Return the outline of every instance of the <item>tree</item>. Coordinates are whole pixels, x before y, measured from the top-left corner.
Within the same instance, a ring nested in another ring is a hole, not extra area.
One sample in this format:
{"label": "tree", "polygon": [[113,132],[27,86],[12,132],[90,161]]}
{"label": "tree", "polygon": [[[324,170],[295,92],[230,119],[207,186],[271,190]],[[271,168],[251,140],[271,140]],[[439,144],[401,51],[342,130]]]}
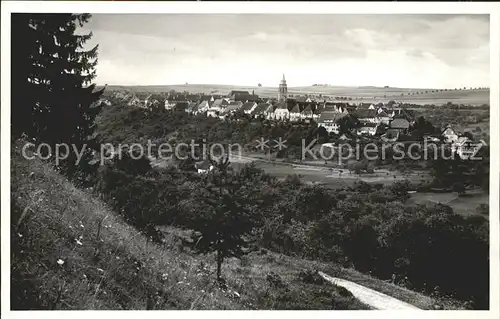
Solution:
{"label": "tree", "polygon": [[354,116],[352,115],[348,115],[341,118],[336,122],[339,126],[339,134],[341,135],[347,133],[348,133],[353,129],[357,128],[360,124],[359,120]]}
{"label": "tree", "polygon": [[428,121],[422,116],[420,116],[416,121],[412,128],[412,136],[416,138],[417,140],[421,140],[425,134],[433,134],[439,131],[433,126],[433,124],[429,121]]}
{"label": "tree", "polygon": [[458,193],[459,196],[464,195],[466,190],[464,184],[460,182],[457,182],[452,185],[452,187],[453,191]]}
{"label": "tree", "polygon": [[207,208],[202,211],[190,222],[190,226],[193,230],[191,246],[196,251],[203,254],[215,252],[215,257],[217,268],[217,281],[222,282],[221,270],[224,259],[230,257],[235,257],[239,258],[247,252],[249,242],[247,237],[252,233],[254,222],[251,215],[251,203],[248,185],[230,170],[230,163],[227,157],[218,160],[210,159],[215,168],[206,176],[205,183],[200,196]]}
{"label": "tree", "polygon": [[[95,91],[95,84],[90,84],[96,75],[95,67],[97,63],[97,45],[89,50],[83,50],[85,43],[92,37],[92,33],[79,35],[74,32],[88,22],[91,16],[87,14],[37,14],[23,13],[12,15],[12,28],[23,41],[12,41],[12,133],[14,139],[24,134],[33,139],[38,143],[48,143],[54,151],[56,144],[64,144],[82,150],[86,145],[83,159],[79,168],[89,161],[93,149],[97,150],[97,143],[93,137],[95,116],[100,112],[100,106],[96,102],[105,89]],[[76,153],[70,148],[69,157],[60,165],[71,178],[76,171]]]}
{"label": "tree", "polygon": [[262,84],[260,83],[258,83],[258,87],[262,87]]}

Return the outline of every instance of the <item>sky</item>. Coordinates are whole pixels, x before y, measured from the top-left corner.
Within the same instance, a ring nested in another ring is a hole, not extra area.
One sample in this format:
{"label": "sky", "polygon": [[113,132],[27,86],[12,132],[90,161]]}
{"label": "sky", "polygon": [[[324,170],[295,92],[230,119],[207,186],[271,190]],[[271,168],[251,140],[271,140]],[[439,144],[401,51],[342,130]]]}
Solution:
{"label": "sky", "polygon": [[325,15],[297,14],[94,14],[81,32],[93,31],[93,38],[85,45],[92,46],[99,43],[99,60],[96,84],[125,85],[219,84],[277,86],[284,73],[289,87],[328,84],[337,86],[385,86],[411,88],[444,88],[489,86],[489,15],[417,15],[399,14],[387,15],[331,14]]}

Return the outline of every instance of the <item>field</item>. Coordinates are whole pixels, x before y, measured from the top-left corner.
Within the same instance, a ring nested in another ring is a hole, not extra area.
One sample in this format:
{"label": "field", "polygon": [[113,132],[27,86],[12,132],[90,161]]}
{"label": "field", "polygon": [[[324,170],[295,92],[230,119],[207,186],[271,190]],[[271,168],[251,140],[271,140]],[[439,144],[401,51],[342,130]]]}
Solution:
{"label": "field", "polygon": [[[357,181],[363,181],[369,183],[381,183],[385,185],[391,185],[394,181],[407,180],[413,183],[418,183],[423,180],[430,181],[432,177],[426,172],[416,172],[404,175],[396,171],[389,171],[385,169],[376,169],[373,174],[366,173],[359,175],[354,173],[350,174],[348,170],[331,169],[317,165],[302,165],[296,164],[274,163],[264,160],[254,161],[256,167],[260,168],[279,179],[285,179],[287,176],[295,174],[307,183],[323,185],[331,189],[337,189],[347,186],[351,186]],[[476,208],[481,204],[489,204],[489,195],[481,191],[472,191],[463,196],[459,196],[454,192],[440,193],[424,192],[411,194],[411,202],[422,204],[428,204],[432,205],[440,203],[451,207],[455,213],[465,216],[476,215]],[[250,161],[250,157],[239,158],[233,161],[233,165],[237,168]]]}
{"label": "field", "polygon": [[237,168],[246,163],[253,161],[257,167],[278,178],[283,179],[290,175],[298,175],[305,183],[320,184],[333,189],[346,186],[351,186],[357,181],[363,181],[369,183],[381,183],[385,185],[391,185],[394,181],[407,180],[417,183],[430,178],[426,172],[414,172],[410,174],[405,174],[395,171],[390,171],[386,169],[375,169],[373,173],[365,173],[358,175],[353,172],[351,173],[346,169],[342,169],[324,166],[322,162],[316,161],[305,161],[301,163],[286,163],[279,160],[274,162],[262,159],[257,159],[257,156],[253,155],[251,157],[247,156],[235,157],[232,158],[232,164]]}
{"label": "field", "polygon": [[[349,97],[358,102],[387,102],[391,100],[400,101],[413,104],[430,104],[441,105],[450,102],[458,104],[475,105],[489,104],[489,89],[484,89],[440,91],[432,93],[436,89],[394,88],[372,87],[352,87],[330,86],[308,86],[304,87],[288,87],[288,93],[292,95],[303,95],[307,94],[329,96],[335,97],[336,96]],[[108,90],[128,90],[135,92],[165,93],[171,90],[182,92],[186,91],[192,93],[217,94],[226,94],[233,90],[243,90],[253,92],[261,97],[268,98],[277,96],[278,88],[274,87],[243,86],[223,85],[185,84],[185,85],[145,86],[108,86]],[[408,95],[409,94],[418,92],[420,94]]]}
{"label": "field", "polygon": [[[439,203],[447,205],[451,207],[455,213],[465,216],[470,216],[476,214],[476,208],[481,204],[489,204],[489,195],[481,191],[471,192],[470,193],[460,197],[455,193],[418,193],[412,194],[412,201],[417,203],[428,204],[434,204]],[[488,215],[482,215],[486,218],[488,218]]]}

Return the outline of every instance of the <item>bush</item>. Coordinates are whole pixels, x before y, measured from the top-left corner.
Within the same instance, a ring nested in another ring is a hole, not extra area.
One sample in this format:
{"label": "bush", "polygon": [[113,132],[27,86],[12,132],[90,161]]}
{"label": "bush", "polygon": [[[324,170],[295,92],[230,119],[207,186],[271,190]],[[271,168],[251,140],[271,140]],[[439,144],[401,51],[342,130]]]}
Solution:
{"label": "bush", "polygon": [[323,285],[326,281],[321,277],[317,271],[307,270],[302,270],[298,273],[298,277],[302,282],[310,284]]}

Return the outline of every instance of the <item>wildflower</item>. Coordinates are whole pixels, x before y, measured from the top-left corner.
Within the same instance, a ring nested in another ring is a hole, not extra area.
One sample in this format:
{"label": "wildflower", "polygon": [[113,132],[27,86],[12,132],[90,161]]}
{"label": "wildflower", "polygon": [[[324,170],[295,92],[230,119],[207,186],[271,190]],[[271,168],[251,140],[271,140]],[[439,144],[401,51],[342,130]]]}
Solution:
{"label": "wildflower", "polygon": [[162,274],[162,279],[165,280],[168,278],[168,274],[167,273],[163,273],[165,274]]}
{"label": "wildflower", "polygon": [[76,243],[81,246],[84,244],[80,241],[81,240],[76,239],[75,238]]}
{"label": "wildflower", "polygon": [[20,233],[16,234],[21,238],[24,236]]}
{"label": "wildflower", "polygon": [[121,258],[118,256],[116,256],[116,259],[119,260]]}
{"label": "wildflower", "polygon": [[59,259],[58,258],[57,263],[62,266],[64,263],[65,262],[61,259]]}
{"label": "wildflower", "polygon": [[87,277],[84,273],[83,276],[86,280],[87,278]]}

